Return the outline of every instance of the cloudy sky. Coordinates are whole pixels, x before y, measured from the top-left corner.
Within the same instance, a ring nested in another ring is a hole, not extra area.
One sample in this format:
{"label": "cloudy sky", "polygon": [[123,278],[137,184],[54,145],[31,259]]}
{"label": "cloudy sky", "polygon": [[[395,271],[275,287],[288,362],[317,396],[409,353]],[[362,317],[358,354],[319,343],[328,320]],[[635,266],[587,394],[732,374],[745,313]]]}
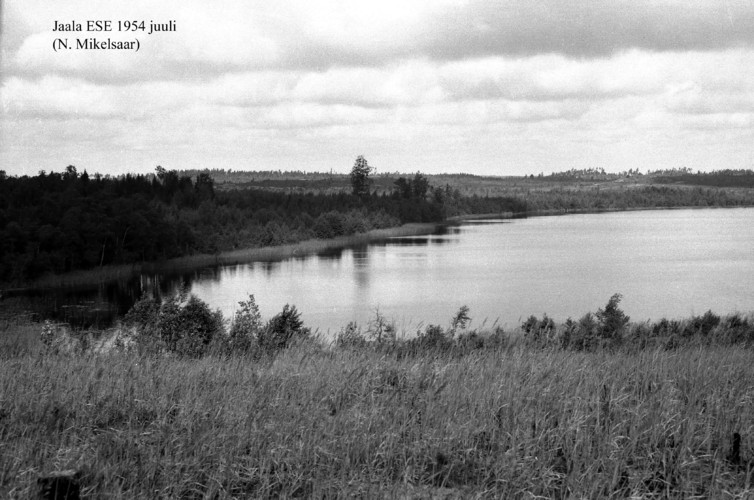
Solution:
{"label": "cloudy sky", "polygon": [[[8,0],[2,1],[0,168],[13,175],[62,170],[66,165],[101,173],[152,172],[157,164],[170,169],[198,168],[269,169],[347,172],[360,153],[381,171],[464,172],[499,175],[524,174],[593,167],[612,171],[685,167],[695,169],[754,168],[754,0],[538,0],[378,0],[172,1]],[[53,23],[91,20],[138,20],[175,23],[175,32],[52,33]],[[57,37],[139,40],[140,51],[52,50]]]}

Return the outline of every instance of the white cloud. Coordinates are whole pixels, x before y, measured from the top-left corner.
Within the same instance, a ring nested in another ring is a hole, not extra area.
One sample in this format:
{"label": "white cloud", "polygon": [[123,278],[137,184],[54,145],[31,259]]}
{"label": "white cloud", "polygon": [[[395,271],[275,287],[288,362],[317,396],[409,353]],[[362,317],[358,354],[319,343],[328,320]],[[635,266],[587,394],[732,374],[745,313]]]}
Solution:
{"label": "white cloud", "polygon": [[105,89],[80,80],[73,80],[52,76],[33,82],[28,82],[15,77],[4,82],[2,90],[2,99],[4,112],[10,117],[16,116],[55,117],[104,117],[111,116],[117,113],[118,109],[117,103],[113,100],[113,95]]}
{"label": "white cloud", "polygon": [[[112,164],[114,169],[151,168],[164,159],[179,168],[219,161],[232,168],[301,166],[302,157],[315,169],[364,152],[388,170],[421,168],[447,171],[491,168],[502,155],[508,168],[554,170],[581,162],[613,162],[617,165],[682,160],[694,168],[751,167],[751,155],[741,145],[754,139],[754,28],[754,5],[742,1],[716,5],[701,1],[619,2],[609,5],[591,0],[581,3],[467,0],[274,2],[230,0],[210,3],[193,0],[111,2],[27,0],[6,2],[3,16],[0,152],[5,170],[28,164],[36,170],[75,162]],[[143,43],[139,53],[100,51],[52,51],[52,22],[90,19],[176,21],[177,32],[138,36]],[[714,143],[716,158],[702,151]]]}

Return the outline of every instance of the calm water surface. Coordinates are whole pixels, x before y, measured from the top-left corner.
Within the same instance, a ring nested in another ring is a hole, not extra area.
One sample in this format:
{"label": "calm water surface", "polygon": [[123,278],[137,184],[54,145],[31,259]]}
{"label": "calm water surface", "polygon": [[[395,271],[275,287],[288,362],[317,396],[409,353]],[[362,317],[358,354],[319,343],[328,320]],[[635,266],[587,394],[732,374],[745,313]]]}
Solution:
{"label": "calm water surface", "polygon": [[528,316],[546,313],[558,321],[596,311],[616,292],[623,294],[622,308],[636,321],[683,317],[712,310],[720,314],[754,311],[754,208],[731,209],[665,210],[541,217],[523,219],[478,221],[447,228],[444,234],[398,238],[365,246],[281,261],[207,269],[181,275],[141,276],[131,281],[105,284],[89,289],[43,291],[38,299],[54,310],[54,317],[71,322],[93,310],[107,321],[126,312],[142,293],[161,295],[174,293],[183,282],[193,293],[231,318],[239,302],[254,293],[264,319],[273,316],[287,303],[296,305],[306,325],[324,332],[335,332],[352,320],[365,327],[376,311],[395,322],[399,330],[410,334],[428,323],[447,325],[460,306],[469,305],[473,326],[498,324],[512,329]]}
{"label": "calm water surface", "polygon": [[469,305],[474,326],[496,323],[511,328],[530,315],[546,313],[557,320],[580,316],[603,306],[614,292],[623,294],[622,308],[635,320],[683,317],[711,310],[721,313],[754,311],[754,208],[625,212],[544,217],[498,221],[477,221],[450,228],[447,234],[392,239],[387,242],[335,253],[273,263],[260,263],[209,270],[189,277],[192,292],[230,317],[238,302],[253,293],[265,318],[279,312],[285,303],[296,304],[306,324],[322,331],[337,331],[351,320],[365,326],[377,309],[407,333],[429,323],[446,325],[461,305]]}

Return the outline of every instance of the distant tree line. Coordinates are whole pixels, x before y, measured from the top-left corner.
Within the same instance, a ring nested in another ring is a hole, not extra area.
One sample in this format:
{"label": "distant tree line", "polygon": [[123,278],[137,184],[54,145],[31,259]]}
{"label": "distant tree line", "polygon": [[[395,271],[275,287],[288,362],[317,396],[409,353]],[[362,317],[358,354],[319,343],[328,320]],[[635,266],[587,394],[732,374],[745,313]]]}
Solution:
{"label": "distant tree line", "polygon": [[754,206],[754,190],[732,190],[728,189],[682,186],[639,186],[621,189],[614,188],[602,189],[595,187],[572,189],[533,190],[525,194],[527,212],[553,211],[558,212],[581,211],[622,210],[637,208],[706,207]]}
{"label": "distant tree line", "polygon": [[[60,273],[99,266],[161,260],[198,253],[213,253],[240,248],[276,245],[316,238],[329,238],[398,225],[408,222],[434,222],[443,220],[445,212],[442,205],[425,191],[420,196],[404,197],[398,191],[377,195],[367,190],[356,195],[343,191],[332,194],[290,193],[251,189],[217,191],[210,173],[202,172],[194,178],[157,167],[155,174],[112,177],[78,172],[73,165],[60,172],[41,172],[37,175],[16,177],[0,173],[0,282],[19,284],[49,273]],[[427,180],[417,173],[419,181]]]}
{"label": "distant tree line", "polygon": [[[560,212],[658,207],[754,205],[754,190],[680,186],[639,186],[605,189],[594,187],[531,189],[521,187],[498,196],[462,193],[450,183],[434,187],[421,172],[405,177],[376,176],[364,157],[357,158],[350,176],[351,193],[343,182],[340,188],[314,191],[251,188],[217,189],[212,171],[198,172],[194,176],[158,167],[154,174],[112,177],[78,172],[73,165],[60,172],[41,172],[35,176],[8,176],[0,170],[0,283],[21,284],[45,275],[109,265],[156,261],[195,254],[210,254],[242,248],[279,245],[315,238],[331,238],[414,222],[439,222],[451,217],[472,214],[530,213],[547,211]],[[721,185],[727,178],[737,178],[737,186],[754,178],[750,171],[727,171],[709,174],[680,173]],[[320,177],[311,182],[328,182]]]}
{"label": "distant tree line", "polygon": [[691,173],[688,169],[675,172],[664,172],[656,174],[654,180],[659,183],[678,183],[694,185],[725,187],[739,187],[754,188],[754,171],[750,170],[723,170],[711,172],[703,172]]}

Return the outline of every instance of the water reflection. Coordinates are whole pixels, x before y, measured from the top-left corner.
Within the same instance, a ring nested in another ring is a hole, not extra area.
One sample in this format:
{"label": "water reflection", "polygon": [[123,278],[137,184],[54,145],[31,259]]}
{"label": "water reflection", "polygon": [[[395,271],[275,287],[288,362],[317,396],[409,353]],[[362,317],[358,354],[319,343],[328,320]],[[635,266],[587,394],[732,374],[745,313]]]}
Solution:
{"label": "water reflection", "polygon": [[280,261],[261,261],[253,263],[252,268],[254,270],[258,269],[264,272],[268,276],[272,276],[280,267]]}
{"label": "water reflection", "polygon": [[490,219],[475,219],[464,221],[463,225],[466,226],[480,225],[497,224],[509,224],[512,222],[511,219],[496,219],[492,218]]}
{"label": "water reflection", "polygon": [[352,249],[352,253],[353,263],[354,279],[358,289],[362,291],[367,290],[370,284],[371,265],[370,258],[370,251],[369,246],[366,245]]}
{"label": "water reflection", "polygon": [[329,260],[338,260],[342,258],[343,254],[347,249],[345,248],[328,248],[318,251],[316,254],[319,258]]}
{"label": "water reflection", "polygon": [[447,238],[432,236],[427,237],[402,237],[396,238],[375,244],[375,246],[419,246],[436,245],[458,243],[458,239],[452,238]]}
{"label": "water reflection", "polygon": [[547,313],[559,320],[597,310],[615,291],[624,294],[626,312],[638,320],[664,315],[679,317],[712,309],[720,313],[748,309],[754,298],[748,284],[754,280],[754,259],[749,251],[754,245],[754,209],[730,210],[656,211],[507,220],[480,220],[442,227],[432,235],[399,237],[280,260],[202,269],[184,273],[146,274],[97,286],[29,291],[0,301],[0,308],[8,309],[13,298],[17,307],[81,326],[103,327],[124,314],[142,296],[165,298],[186,287],[230,318],[239,301],[254,293],[265,319],[279,312],[285,302],[297,305],[307,326],[333,332],[353,320],[365,325],[376,308],[400,324],[439,323],[450,317],[462,304],[470,305],[475,320],[499,320],[507,329],[529,315]]}

